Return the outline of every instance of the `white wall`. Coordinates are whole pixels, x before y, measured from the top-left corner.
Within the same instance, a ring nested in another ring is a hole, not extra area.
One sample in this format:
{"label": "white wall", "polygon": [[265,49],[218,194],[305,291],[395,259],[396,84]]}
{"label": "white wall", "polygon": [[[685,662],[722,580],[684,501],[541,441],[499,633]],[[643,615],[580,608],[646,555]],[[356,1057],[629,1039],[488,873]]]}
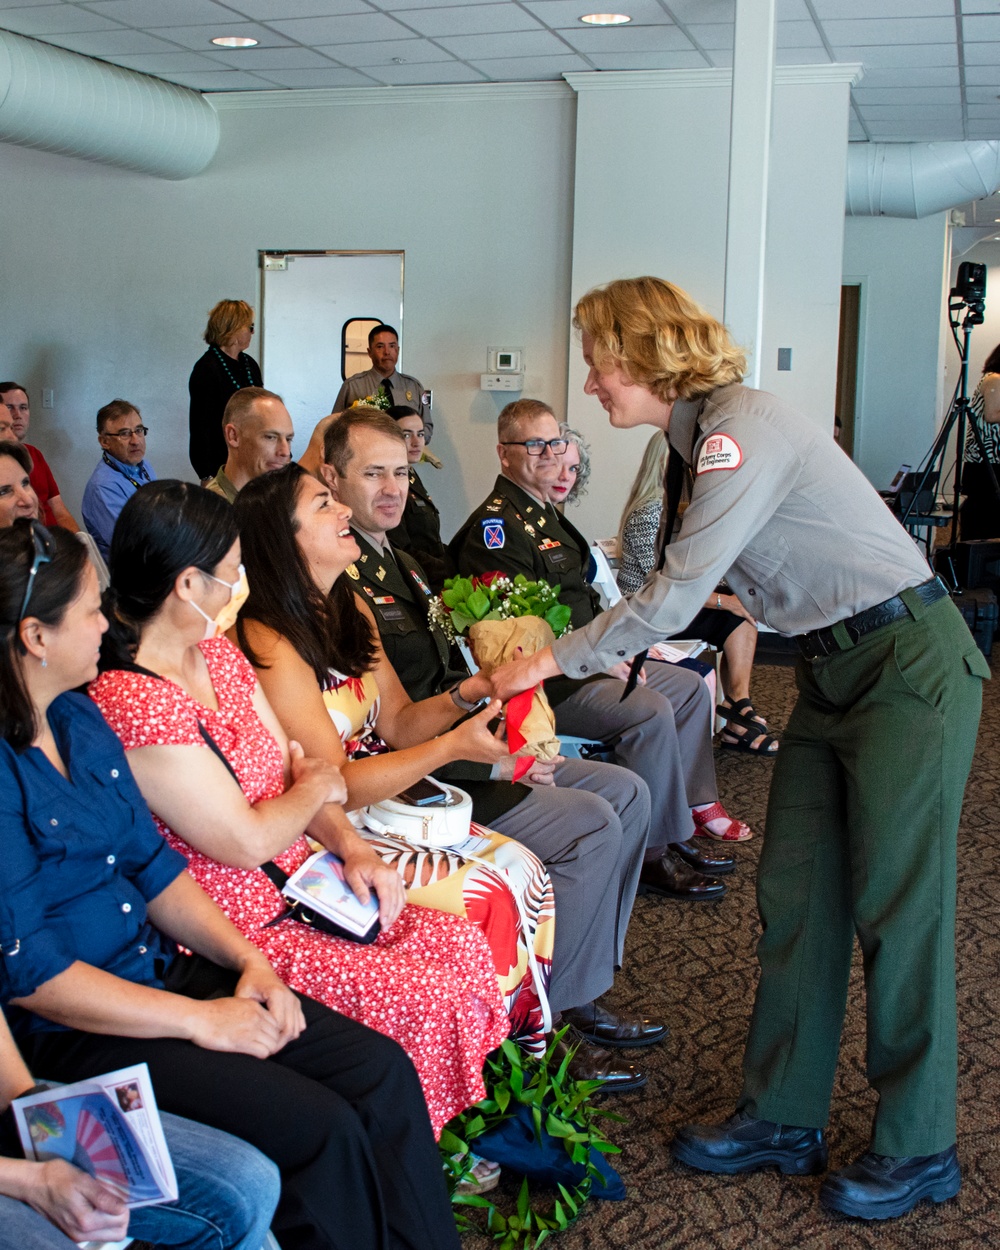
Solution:
{"label": "white wall", "polygon": [[[565,403],[575,97],[562,83],[523,86],[402,89],[302,94],[302,101],[325,100],[321,106],[284,107],[274,99],[222,100],[219,154],[205,173],[187,182],[172,182],[0,144],[0,174],[6,194],[0,230],[0,375],[22,380],[31,388],[34,409],[30,439],[43,448],[73,510],[98,454],[93,415],[110,397],[123,396],[138,404],[150,428],[149,455],[160,475],[193,476],[187,460],[187,377],[198,354],[207,311],[221,296],[257,300],[257,250],[405,248],[405,368],[435,390],[435,449],[447,470],[426,475],[450,531],[483,496],[495,476],[495,419],[503,400],[478,390],[489,344],[525,347],[528,391]],[[55,389],[55,409],[41,410],[41,387]],[[331,403],[339,383],[336,361],[331,361]],[[384,191],[386,168],[395,172],[395,187]]]}
{"label": "white wall", "polygon": [[941,213],[919,220],[847,217],[844,230],[843,283],[861,283],[860,351],[854,459],[876,487],[885,487],[901,463],[918,464],[934,440],[943,412],[944,311],[947,292],[949,250],[947,214]]}
{"label": "white wall", "polygon": [[[724,297],[730,115],[729,70],[570,75],[569,80],[579,93],[572,291],[575,300],[595,284],[649,272],[675,281],[715,315],[722,317]],[[775,85],[770,166],[761,383],[832,432],[835,391],[850,77],[854,67],[778,67]],[[595,458],[590,493],[573,515],[585,533],[609,536],[617,531],[620,511],[650,430],[612,431],[597,403],[581,394],[585,373],[576,342],[570,348],[569,418],[591,441]],[[777,347],[792,347],[793,370],[777,372]]]}

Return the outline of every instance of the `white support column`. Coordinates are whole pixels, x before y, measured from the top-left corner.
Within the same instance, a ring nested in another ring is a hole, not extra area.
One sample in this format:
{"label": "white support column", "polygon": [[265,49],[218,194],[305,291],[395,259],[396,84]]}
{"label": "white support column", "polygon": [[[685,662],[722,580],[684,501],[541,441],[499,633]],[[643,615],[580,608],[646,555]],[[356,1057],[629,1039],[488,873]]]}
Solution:
{"label": "white support column", "polygon": [[760,349],[763,333],[765,254],[772,105],[774,77],[776,0],[737,0],[736,11],[731,113],[724,319],[736,341],[750,350],[749,386],[760,385]]}

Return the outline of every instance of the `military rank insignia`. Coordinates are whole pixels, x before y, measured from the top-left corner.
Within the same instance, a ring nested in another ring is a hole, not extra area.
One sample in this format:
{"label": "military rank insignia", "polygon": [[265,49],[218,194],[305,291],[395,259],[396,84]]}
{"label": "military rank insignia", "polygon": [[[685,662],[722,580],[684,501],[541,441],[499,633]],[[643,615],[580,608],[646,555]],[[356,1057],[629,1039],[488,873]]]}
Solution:
{"label": "military rank insignia", "polygon": [[360,580],[360,574],[355,564],[348,565],[346,569],[347,574],[354,580]]}
{"label": "military rank insignia", "polygon": [[430,597],[432,593],[429,587],[418,574],[416,570],[412,569],[411,568],[410,573],[413,579],[416,583],[421,591],[428,597]]}
{"label": "military rank insignia", "polygon": [[483,529],[483,539],[486,549],[502,549],[505,544],[504,522],[502,518],[488,518],[481,521]]}
{"label": "military rank insignia", "polygon": [[376,578],[380,581],[384,580],[386,576],[386,571],[384,567],[380,565],[376,572]]}
{"label": "military rank insignia", "polygon": [[545,524],[545,517],[540,515],[537,519],[538,526],[543,528]]}

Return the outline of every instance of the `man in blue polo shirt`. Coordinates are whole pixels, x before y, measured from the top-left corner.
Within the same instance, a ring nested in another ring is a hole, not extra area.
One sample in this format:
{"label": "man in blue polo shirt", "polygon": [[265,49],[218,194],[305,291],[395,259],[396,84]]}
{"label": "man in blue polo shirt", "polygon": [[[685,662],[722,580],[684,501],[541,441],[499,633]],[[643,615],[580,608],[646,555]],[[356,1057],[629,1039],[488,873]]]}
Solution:
{"label": "man in blue polo shirt", "polygon": [[85,488],[82,506],[84,526],[94,539],[103,557],[108,558],[113,530],[119,514],[125,503],[141,486],[157,477],[145,458],[147,427],[143,424],[138,408],[123,399],[114,399],[97,412],[98,439],[103,453]]}

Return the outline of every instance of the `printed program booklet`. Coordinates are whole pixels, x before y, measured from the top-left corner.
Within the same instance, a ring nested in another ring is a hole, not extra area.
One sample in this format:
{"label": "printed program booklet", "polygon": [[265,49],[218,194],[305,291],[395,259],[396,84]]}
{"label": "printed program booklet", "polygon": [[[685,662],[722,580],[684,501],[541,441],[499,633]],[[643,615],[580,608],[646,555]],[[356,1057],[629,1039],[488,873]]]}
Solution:
{"label": "printed program booklet", "polygon": [[84,1170],[121,1195],[131,1208],[175,1200],[178,1196],[176,1177],[165,1138],[147,1065],[143,1063],[88,1080],[58,1086],[13,1100],[12,1105],[25,1157],[41,1162],[59,1157]]}
{"label": "printed program booklet", "polygon": [[283,888],[283,894],[298,901],[305,907],[324,916],[331,921],[359,937],[365,937],[378,917],[379,904],[375,893],[371,892],[368,903],[362,904],[347,884],[344,876],[343,863],[338,856],[328,851],[321,851],[311,856],[291,875]]}

